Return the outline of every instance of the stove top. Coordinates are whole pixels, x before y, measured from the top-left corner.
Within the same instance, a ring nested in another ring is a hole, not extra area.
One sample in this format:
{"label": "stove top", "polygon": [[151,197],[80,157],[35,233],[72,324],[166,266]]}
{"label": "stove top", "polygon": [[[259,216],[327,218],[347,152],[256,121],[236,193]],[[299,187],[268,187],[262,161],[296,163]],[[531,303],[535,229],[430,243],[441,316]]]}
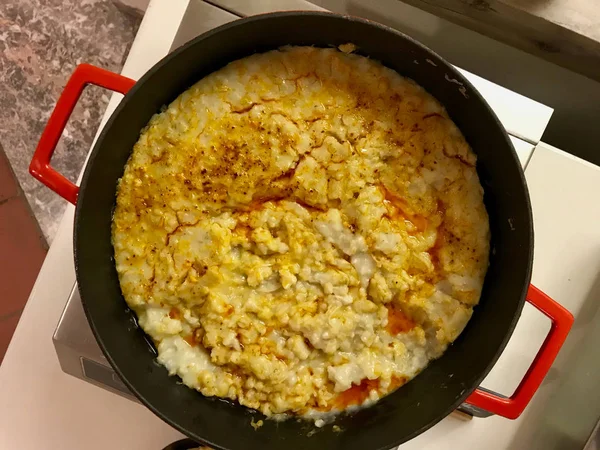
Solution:
{"label": "stove top", "polygon": [[62,370],[67,373],[132,400],[137,401],[136,397],[126,387],[114,371],[104,356],[97,343],[86,318],[77,285],[74,285],[53,336],[53,342]]}
{"label": "stove top", "polygon": [[[53,336],[54,346],[63,371],[132,401],[138,401],[115,373],[101,351],[87,322],[76,284],[72,289]],[[507,90],[473,74],[462,71],[488,101],[506,128],[524,168],[526,167],[552,113],[550,108]],[[300,0],[278,0],[274,2],[245,2],[237,0],[213,0],[209,3],[199,0],[190,0],[171,47],[171,51],[202,33],[243,16],[271,11],[275,9],[323,9],[310,3]],[[511,388],[517,384],[534,356],[524,358],[520,351],[509,346],[483,383],[491,391],[511,392]],[[467,422],[474,417],[488,417],[492,414],[469,405],[464,404],[450,416]],[[525,310],[520,322],[532,320]],[[542,326],[537,335],[545,336],[548,327]],[[511,363],[519,359],[519,367],[507,366],[506,362]],[[531,340],[536,341],[537,337],[532,335]]]}
{"label": "stove top", "polygon": [[[576,316],[576,322],[567,342],[529,406],[517,421],[494,416],[483,419],[459,420],[456,412],[402,446],[403,450],[437,450],[441,448],[481,449],[483,443],[488,450],[583,449],[599,419],[600,405],[597,378],[600,368],[597,350],[600,339],[599,279],[600,204],[593,201],[593,193],[600,191],[600,169],[539,141],[553,109],[471,74],[466,74],[492,107],[512,139],[525,170],[533,207],[536,242],[533,281]],[[93,448],[159,448],[183,436],[133,400],[100,352],[86,320],[74,282],[72,235],[74,207],[69,206],[18,326],[0,370],[0,393],[6,425],[0,432],[0,441],[11,443],[10,448],[80,448],[83,439]],[[210,4],[199,0],[152,0],[123,68],[123,75],[137,79],[176,46],[204,31],[240,16],[280,9],[305,9],[301,0],[210,0]],[[502,59],[488,40],[397,0],[310,0],[336,12],[355,15],[388,24],[412,36],[427,36],[430,47],[442,42],[460,50],[464,58],[491,58],[506,71],[523,70],[523,65]],[[547,319],[527,303],[506,349],[482,384],[486,387],[505,394],[513,392],[543,342],[550,325]],[[74,377],[62,373],[48,341],[63,309],[54,336],[54,346],[63,370]],[[104,124],[122,97],[114,94],[103,118]],[[32,419],[39,418],[37,433],[30,433]],[[144,433],[131,433],[131,429],[144,429]],[[590,450],[598,440],[590,440]]]}
{"label": "stove top", "polygon": [[[86,319],[76,284],[71,292],[53,337],[53,341],[62,368],[65,372],[132,400],[137,401],[113,370],[98,346]],[[270,11],[269,6],[259,2],[250,5],[233,0],[220,0],[211,4],[202,1],[191,0],[170,49],[171,51],[187,42],[203,32],[246,15]],[[533,148],[531,143],[511,135],[514,144],[524,167]],[[322,8],[301,0],[280,0],[280,9],[307,9],[322,10]],[[464,417],[489,417],[490,413],[468,404],[463,404],[459,409],[463,414],[455,414]],[[466,73],[482,93],[489,92],[488,99],[492,96],[488,82],[474,75]],[[218,3],[221,7],[214,6]]]}

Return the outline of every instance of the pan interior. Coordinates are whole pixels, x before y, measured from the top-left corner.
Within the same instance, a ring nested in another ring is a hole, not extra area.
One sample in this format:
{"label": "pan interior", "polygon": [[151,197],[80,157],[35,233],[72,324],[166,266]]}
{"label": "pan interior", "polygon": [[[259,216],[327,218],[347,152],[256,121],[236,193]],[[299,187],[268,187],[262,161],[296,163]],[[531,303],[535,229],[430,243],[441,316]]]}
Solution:
{"label": "pan interior", "polygon": [[[108,359],[132,391],[159,416],[189,436],[218,448],[239,449],[252,447],[301,449],[310,445],[315,448],[376,449],[398,445],[430,427],[453,410],[478,384],[495,362],[511,334],[522,308],[525,290],[530,280],[533,235],[530,204],[521,168],[506,133],[483,99],[460,73],[434,53],[404,35],[370,22],[324,13],[271,13],[240,20],[206,33],[163,59],[140,80],[120,104],[101,134],[94,148],[84,175],[76,212],[75,257],[78,283],[85,310],[96,337]],[[409,383],[371,407],[350,415],[340,416],[336,422],[342,431],[334,431],[331,426],[315,431],[312,425],[303,421],[290,420],[283,422],[265,421],[265,425],[257,430],[250,426],[251,419],[260,415],[226,401],[207,398],[177,382],[155,360],[156,355],[122,298],[114,264],[111,240],[111,224],[117,182],[140,132],[152,115],[199,79],[236,59],[285,45],[337,46],[350,42],[357,45],[359,53],[375,59],[421,85],[441,102],[478,156],[478,173],[484,189],[492,236],[492,254],[480,303],[466,329],[445,354]],[[448,82],[448,78],[458,80],[464,87]]]}

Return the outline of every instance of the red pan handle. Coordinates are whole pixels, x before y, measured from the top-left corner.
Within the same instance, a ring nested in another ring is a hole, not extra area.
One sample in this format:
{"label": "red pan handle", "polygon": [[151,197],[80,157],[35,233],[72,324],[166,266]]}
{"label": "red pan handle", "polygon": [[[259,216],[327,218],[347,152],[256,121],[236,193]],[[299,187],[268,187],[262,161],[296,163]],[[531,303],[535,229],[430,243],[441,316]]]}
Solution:
{"label": "red pan handle", "polygon": [[546,375],[565,341],[574,321],[574,317],[570,312],[534,286],[530,285],[525,299],[552,320],[552,325],[550,331],[531,365],[516,390],[510,398],[502,398],[492,393],[477,389],[466,399],[467,403],[497,415],[511,419],[517,419],[527,406]]}
{"label": "red pan handle", "polygon": [[[67,122],[86,84],[92,84],[126,94],[136,81],[123,76],[88,64],[80,64],[75,70],[64,89],[42,134],[29,168],[31,174],[41,182],[70,202],[76,205],[79,188],[50,166],[50,161]],[[510,398],[503,398],[477,388],[467,399],[467,403],[501,416],[512,419],[519,417],[539,387],[561,348],[573,323],[574,319],[571,313],[531,284],[526,300],[552,320],[552,327],[534,360],[518,387]]]}
{"label": "red pan handle", "polygon": [[121,75],[87,64],[80,64],[75,69],[67,83],[41,136],[29,167],[30,174],[74,205],[77,201],[79,187],[51,167],[50,161],[69,118],[86,85],[92,84],[125,94],[126,94],[136,81]]}

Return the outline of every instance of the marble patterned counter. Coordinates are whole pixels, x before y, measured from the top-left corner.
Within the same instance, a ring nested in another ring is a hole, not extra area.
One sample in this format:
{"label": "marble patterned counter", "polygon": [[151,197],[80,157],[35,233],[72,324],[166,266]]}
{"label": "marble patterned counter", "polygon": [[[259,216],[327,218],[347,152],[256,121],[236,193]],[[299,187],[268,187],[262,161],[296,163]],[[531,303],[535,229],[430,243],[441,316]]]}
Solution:
{"label": "marble patterned counter", "polygon": [[[139,26],[140,19],[124,13],[109,0],[21,0],[17,1],[0,2],[0,141],[47,240],[51,243],[66,205],[65,201],[29,175],[28,166],[40,135],[66,81],[78,63],[85,62],[114,71],[120,71]],[[88,87],[84,93],[65,131],[52,161],[54,167],[70,179],[76,181],[109,99],[109,93],[98,87]]]}

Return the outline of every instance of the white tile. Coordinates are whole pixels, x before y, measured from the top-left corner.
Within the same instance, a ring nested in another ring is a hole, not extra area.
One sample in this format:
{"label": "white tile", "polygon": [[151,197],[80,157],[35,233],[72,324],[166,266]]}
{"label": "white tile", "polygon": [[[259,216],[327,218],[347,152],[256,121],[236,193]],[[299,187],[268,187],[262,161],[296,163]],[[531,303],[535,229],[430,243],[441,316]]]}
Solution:
{"label": "white tile", "polygon": [[509,134],[533,143],[539,142],[553,112],[552,108],[498,85],[458,67],[457,68],[475,87],[485,99],[498,117]]}
{"label": "white tile", "polygon": [[595,302],[600,301],[600,202],[597,197],[600,192],[600,167],[541,142],[535,149],[526,171],[526,175],[533,208],[535,236],[535,255],[533,277],[533,282],[575,313],[581,309],[586,298],[596,295]]}

